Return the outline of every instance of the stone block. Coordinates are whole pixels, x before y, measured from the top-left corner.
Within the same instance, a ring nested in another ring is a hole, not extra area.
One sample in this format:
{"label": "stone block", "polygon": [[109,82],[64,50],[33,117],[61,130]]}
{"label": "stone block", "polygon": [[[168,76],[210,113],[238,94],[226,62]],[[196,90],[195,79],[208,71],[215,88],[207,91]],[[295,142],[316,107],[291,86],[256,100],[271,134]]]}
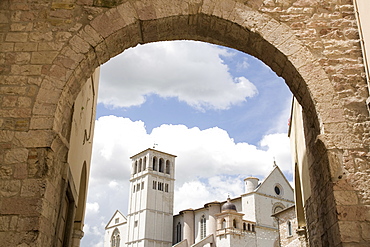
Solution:
{"label": "stone block", "polygon": [[359,222],[351,221],[339,221],[339,228],[341,236],[341,241],[344,242],[348,242],[357,243],[361,241],[361,235],[360,224],[357,223]]}
{"label": "stone block", "polygon": [[15,32],[13,33],[8,33],[6,37],[5,41],[10,42],[26,42],[28,38],[28,33],[21,33]]}
{"label": "stone block", "polygon": [[3,197],[10,197],[18,195],[20,191],[21,184],[20,180],[0,180],[0,195]]}
{"label": "stone block", "polygon": [[24,231],[28,231],[39,230],[39,218],[37,217],[19,217],[19,229],[17,230]]}
{"label": "stone block", "polygon": [[24,179],[28,177],[28,173],[27,168],[28,167],[26,163],[21,163],[23,164],[18,164],[14,165],[14,178],[17,179]]}
{"label": "stone block", "polygon": [[19,149],[14,149],[8,150],[5,152],[4,161],[5,164],[12,164],[26,162],[27,160],[28,154],[28,150],[24,148],[17,148]]}
{"label": "stone block", "polygon": [[339,205],[357,205],[358,203],[358,197],[356,191],[334,191],[334,195],[336,203]]}
{"label": "stone block", "polygon": [[52,129],[53,124],[54,120],[52,117],[40,117],[34,116],[36,117],[31,118],[30,125],[30,129],[35,129],[33,130],[39,129],[37,130],[46,129]]}
{"label": "stone block", "polygon": [[47,130],[31,130],[27,132],[18,132],[15,134],[15,138],[25,147],[29,148],[46,147],[50,147],[51,143],[54,138],[55,134],[53,131]]}
{"label": "stone block", "polygon": [[41,197],[44,195],[46,186],[45,181],[44,181],[40,179],[27,179],[22,183],[21,194],[19,194],[23,197]]}
{"label": "stone block", "polygon": [[9,229],[9,227],[11,216],[0,216],[0,231],[8,231]]}
{"label": "stone block", "polygon": [[12,166],[1,165],[0,168],[0,179],[10,179],[12,177],[13,173],[13,171]]}
{"label": "stone block", "polygon": [[91,48],[90,44],[78,36],[74,36],[69,42],[71,45],[73,50],[77,53],[87,53]]}
{"label": "stone block", "polygon": [[39,90],[39,92],[37,98],[38,101],[46,103],[57,104],[58,101],[60,97],[62,91],[63,90],[54,88],[55,89],[46,89],[42,87]]}
{"label": "stone block", "polygon": [[3,96],[2,103],[2,107],[7,108],[11,108],[16,106],[17,101],[18,97],[16,96]]}
{"label": "stone block", "polygon": [[10,25],[10,30],[13,31],[17,32],[26,31],[32,31],[33,25],[33,23],[14,23]]}
{"label": "stone block", "polygon": [[90,45],[94,47],[103,40],[103,39],[96,30],[89,25],[87,25],[79,32],[79,36],[84,40],[90,44]]}
{"label": "stone block", "polygon": [[[42,202],[40,198],[31,198],[11,197],[3,197],[2,202],[0,210],[1,211],[3,215],[12,215],[33,216],[39,216],[42,209],[41,206],[41,202]],[[18,223],[22,225],[20,222]]]}
{"label": "stone block", "polygon": [[3,52],[9,52],[14,50],[14,43],[0,43],[0,51]]}
{"label": "stone block", "polygon": [[18,96],[17,105],[19,107],[24,107],[26,108],[31,107],[32,101],[33,100],[29,97],[25,97],[21,96],[19,98]]}
{"label": "stone block", "polygon": [[337,206],[337,208],[338,220],[349,221],[363,221],[366,219],[366,215],[368,211],[368,208],[364,206]]}
{"label": "stone block", "polygon": [[12,65],[11,68],[11,73],[15,75],[41,75],[41,71],[42,67],[41,65]]}
{"label": "stone block", "polygon": [[39,51],[37,52],[32,52],[31,63],[34,64],[51,64],[57,55],[59,53],[50,51],[45,51],[41,52]]}
{"label": "stone block", "polygon": [[34,42],[40,42],[53,41],[53,36],[52,32],[32,32],[29,37],[29,41]]}
{"label": "stone block", "polygon": [[364,239],[366,241],[370,241],[370,222],[366,221],[368,222],[362,222],[360,223],[361,229],[361,233],[362,239]]}
{"label": "stone block", "polygon": [[121,16],[117,10],[118,9],[111,9],[111,10],[100,16],[96,18],[91,22],[91,26],[103,37],[105,38],[109,36],[111,34],[124,27],[125,23]]}

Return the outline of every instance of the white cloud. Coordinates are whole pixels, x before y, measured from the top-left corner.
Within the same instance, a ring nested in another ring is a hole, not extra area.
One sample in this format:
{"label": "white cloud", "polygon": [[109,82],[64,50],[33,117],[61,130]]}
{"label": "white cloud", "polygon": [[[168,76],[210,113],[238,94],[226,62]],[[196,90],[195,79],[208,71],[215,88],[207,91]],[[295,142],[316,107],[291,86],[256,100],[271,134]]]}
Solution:
{"label": "white cloud", "polygon": [[[214,45],[200,42],[172,41],[174,42],[160,42],[140,45],[134,49],[129,49],[103,65],[99,95],[99,101],[107,106],[118,107],[127,107],[144,104],[146,95],[156,94],[164,98],[175,97],[200,110],[213,109],[227,109],[232,106],[245,102],[247,97],[252,97],[258,93],[257,88],[245,77],[232,78],[227,65],[222,61],[221,56],[234,56],[232,52]],[[245,67],[247,63],[239,65]]]}
{"label": "white cloud", "polygon": [[[126,214],[128,205],[130,170],[131,162],[129,157],[153,145],[154,141],[159,144],[157,149],[177,156],[176,160],[175,213],[190,207],[196,208],[201,207],[206,203],[215,200],[224,201],[228,194],[232,197],[239,196],[244,190],[243,179],[248,176],[256,176],[262,179],[273,169],[273,156],[282,170],[291,173],[289,149],[289,141],[286,134],[271,134],[264,137],[261,141],[261,147],[256,146],[245,143],[235,143],[225,130],[216,127],[203,130],[196,128],[189,128],[183,125],[163,125],[153,129],[152,133],[146,133],[145,124],[141,121],[132,121],[126,118],[111,116],[104,116],[96,120],[93,154],[86,217],[86,221],[90,223],[86,228],[85,239],[91,239],[94,235],[98,242],[102,240],[105,225],[117,209]],[[93,246],[90,242],[87,246]]]}
{"label": "white cloud", "polygon": [[95,214],[99,213],[99,204],[96,202],[92,203],[87,203],[86,206],[86,213],[91,214]]}

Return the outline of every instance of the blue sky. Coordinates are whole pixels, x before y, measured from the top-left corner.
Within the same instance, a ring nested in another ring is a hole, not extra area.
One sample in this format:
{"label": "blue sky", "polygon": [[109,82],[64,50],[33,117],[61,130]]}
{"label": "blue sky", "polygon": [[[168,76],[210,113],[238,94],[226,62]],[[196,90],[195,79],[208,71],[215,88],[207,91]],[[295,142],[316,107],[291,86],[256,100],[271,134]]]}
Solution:
{"label": "blue sky", "polygon": [[256,176],[262,179],[272,170],[274,158],[289,180],[292,180],[289,147],[289,141],[287,135],[288,121],[292,96],[284,81],[259,60],[246,54],[227,48],[199,42],[176,41],[174,42],[161,42],[142,45],[127,50],[102,66],[101,71],[98,106],[86,217],[82,246],[103,246],[104,227],[117,208],[125,215],[127,212],[130,162],[129,157],[157,143],[157,149],[177,155],[176,166],[175,213],[185,208],[196,208],[209,201],[224,200],[229,193],[233,198],[243,193],[243,179],[248,176]]}
{"label": "blue sky", "polygon": [[[189,105],[183,101],[179,101],[177,97],[171,97],[163,98],[156,94],[150,94],[145,96],[145,103],[124,108],[98,103],[97,117],[112,115],[126,117],[134,121],[139,120],[144,121],[148,132],[162,124],[183,124],[189,127],[197,127],[204,129],[217,126],[227,131],[232,138],[237,142],[247,142],[251,144],[257,145],[263,134],[273,131],[286,131],[288,119],[288,115],[285,122],[280,122],[281,115],[290,105],[292,96],[283,79],[279,77],[268,67],[256,58],[235,50],[227,49],[233,56],[220,56],[225,64],[227,64],[229,73],[233,76],[238,77],[244,76],[255,85],[258,91],[258,95],[247,99],[247,101],[239,103],[227,109],[217,109],[199,110]],[[109,72],[105,71],[104,65],[102,71],[102,76]],[[119,63],[119,58],[116,58],[109,63],[115,62]],[[240,66],[244,63],[243,67]]]}

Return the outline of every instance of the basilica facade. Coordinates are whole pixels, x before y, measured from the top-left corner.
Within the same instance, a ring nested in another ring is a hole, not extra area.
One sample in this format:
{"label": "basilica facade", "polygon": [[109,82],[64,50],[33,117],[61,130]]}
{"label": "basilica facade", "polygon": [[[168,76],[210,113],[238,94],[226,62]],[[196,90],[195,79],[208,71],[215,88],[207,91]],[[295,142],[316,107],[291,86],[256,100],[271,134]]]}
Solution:
{"label": "basilica facade", "polygon": [[178,215],[173,215],[175,156],[153,149],[147,149],[131,157],[132,161],[132,169],[130,183],[130,194],[128,215],[124,216],[118,209],[111,218],[105,229],[105,236],[104,247],[126,247],[130,246],[141,247],[190,247],[213,246],[220,247],[257,246],[270,247],[279,246],[281,241],[279,235],[279,221],[274,215],[281,210],[294,206],[294,191],[280,169],[276,164],[266,178],[260,182],[258,178],[250,177],[244,179],[244,193],[237,198],[229,198],[222,202],[215,201],[207,203],[203,207],[195,209],[183,209]]}

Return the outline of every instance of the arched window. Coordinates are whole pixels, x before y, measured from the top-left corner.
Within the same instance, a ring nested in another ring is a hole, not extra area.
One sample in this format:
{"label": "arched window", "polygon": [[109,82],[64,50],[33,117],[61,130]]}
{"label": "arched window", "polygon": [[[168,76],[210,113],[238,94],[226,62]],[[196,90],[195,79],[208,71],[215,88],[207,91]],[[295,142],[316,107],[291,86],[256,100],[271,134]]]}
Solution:
{"label": "arched window", "polygon": [[134,174],[138,173],[137,172],[138,166],[137,161],[135,161],[134,170]]}
{"label": "arched window", "polygon": [[290,221],[287,221],[287,230],[288,236],[292,236],[292,225]]}
{"label": "arched window", "polygon": [[146,169],[146,163],[147,159],[145,156],[143,162],[143,166],[142,170],[145,171]]}
{"label": "arched window", "polygon": [[139,162],[138,168],[138,172],[141,172],[142,168],[142,159],[140,159]]}
{"label": "arched window", "polygon": [[113,232],[111,238],[111,247],[120,247],[120,233],[118,229],[116,228]]}
{"label": "arched window", "polygon": [[243,230],[246,231],[247,229],[247,224],[245,223],[243,223]]}
{"label": "arched window", "polygon": [[200,231],[201,239],[205,238],[206,236],[206,219],[204,215],[201,217],[200,224]]}
{"label": "arched window", "polygon": [[285,208],[284,204],[283,204],[279,202],[278,202],[274,204],[272,208],[272,212],[273,214],[278,212],[284,209]]}
{"label": "arched window", "polygon": [[251,226],[248,222],[248,229],[247,227],[248,231],[251,231]]}
{"label": "arched window", "polygon": [[164,161],[161,157],[161,159],[159,159],[159,172],[164,172]]}
{"label": "arched window", "polygon": [[226,227],[226,221],[227,220],[223,219],[222,224],[222,228],[225,229]]}
{"label": "arched window", "polygon": [[166,162],[166,174],[170,174],[170,162],[168,159]]}
{"label": "arched window", "polygon": [[153,166],[152,166],[154,171],[157,171],[157,158],[155,157],[153,157]]}
{"label": "arched window", "polygon": [[119,247],[120,245],[120,235],[117,235],[116,240],[116,247]]}
{"label": "arched window", "polygon": [[233,227],[236,228],[237,228],[237,223],[235,219],[233,219]]}
{"label": "arched window", "polygon": [[255,230],[255,225],[252,224],[252,232],[256,231]]}
{"label": "arched window", "polygon": [[180,242],[182,240],[181,223],[179,222],[176,227],[176,243]]}

